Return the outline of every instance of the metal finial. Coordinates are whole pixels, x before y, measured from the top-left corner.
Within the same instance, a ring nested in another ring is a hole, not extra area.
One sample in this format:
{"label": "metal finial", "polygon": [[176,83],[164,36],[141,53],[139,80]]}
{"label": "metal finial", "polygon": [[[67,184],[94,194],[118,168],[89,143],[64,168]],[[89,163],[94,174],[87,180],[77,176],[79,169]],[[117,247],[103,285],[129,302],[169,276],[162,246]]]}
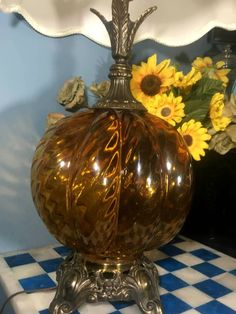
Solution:
{"label": "metal finial", "polygon": [[107,21],[105,17],[95,9],[91,9],[92,12],[98,16],[105,26],[109,34],[110,40],[111,41],[112,55],[116,62],[111,68],[109,76],[111,83],[109,91],[107,96],[97,102],[95,106],[97,108],[129,109],[134,110],[132,109],[146,111],[145,107],[133,97],[130,88],[130,81],[132,77],[131,68],[128,63],[130,57],[135,35],[139,27],[148,15],[149,15],[158,8],[155,6],[148,9],[134,22],[130,20],[129,9],[129,2],[133,0],[113,0],[112,5],[112,21]]}
{"label": "metal finial", "polygon": [[105,17],[95,9],[90,9],[94,14],[98,16],[105,26],[109,34],[110,39],[111,43],[113,57],[116,59],[125,59],[125,60],[129,58],[135,35],[138,29],[143,22],[146,18],[148,16],[158,8],[154,6],[148,9],[134,22],[130,20],[129,9],[129,2],[133,0],[113,0],[112,5],[112,21],[107,21]]}

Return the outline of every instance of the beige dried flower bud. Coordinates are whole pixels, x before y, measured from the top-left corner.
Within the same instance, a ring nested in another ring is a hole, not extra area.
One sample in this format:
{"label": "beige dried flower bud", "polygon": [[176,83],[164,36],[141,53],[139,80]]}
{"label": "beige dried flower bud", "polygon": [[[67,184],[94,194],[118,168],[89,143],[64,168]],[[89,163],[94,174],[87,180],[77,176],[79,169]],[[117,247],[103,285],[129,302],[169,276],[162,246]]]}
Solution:
{"label": "beige dried flower bud", "polygon": [[232,149],[236,147],[236,125],[229,125],[225,130],[225,131],[217,133],[213,136],[212,137],[210,142],[209,143],[209,148],[210,150],[214,150],[219,153],[219,154],[224,155]]}
{"label": "beige dried flower bud", "polygon": [[225,103],[224,110],[223,114],[228,117],[232,120],[232,122],[236,123],[236,96],[235,94],[231,94],[230,100]]}
{"label": "beige dried flower bud", "polygon": [[232,142],[236,143],[236,124],[231,124],[233,125],[228,126],[226,130],[226,132],[232,141]]}
{"label": "beige dried flower bud", "polygon": [[60,104],[64,106],[66,111],[74,112],[81,108],[87,107],[86,106],[85,85],[83,80],[79,76],[74,78],[66,81],[62,87],[59,91],[57,98],[57,100]]}
{"label": "beige dried flower bud", "polygon": [[101,82],[97,84],[97,83],[92,84],[90,87],[91,92],[92,92],[97,96],[101,98],[105,97],[108,93],[110,86],[110,81],[105,80]]}

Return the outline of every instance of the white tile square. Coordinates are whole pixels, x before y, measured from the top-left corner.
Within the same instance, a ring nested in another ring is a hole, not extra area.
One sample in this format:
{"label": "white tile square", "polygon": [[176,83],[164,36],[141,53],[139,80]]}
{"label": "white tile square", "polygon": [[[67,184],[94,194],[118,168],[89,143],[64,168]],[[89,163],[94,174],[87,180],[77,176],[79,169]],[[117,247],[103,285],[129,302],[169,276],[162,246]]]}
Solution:
{"label": "white tile square", "polygon": [[230,271],[236,269],[236,260],[230,257],[224,256],[225,257],[221,257],[214,260],[210,261],[210,263],[226,271]]}
{"label": "white tile square", "polygon": [[9,266],[6,262],[1,256],[0,258],[0,274],[7,270],[9,271],[10,270]]}
{"label": "white tile square", "polygon": [[198,311],[194,309],[189,309],[191,310],[186,311],[180,314],[200,314],[200,312],[198,312]]}
{"label": "white tile square", "polygon": [[7,296],[11,296],[10,295],[23,290],[22,286],[20,284],[16,278],[15,279],[14,273],[10,270],[6,270],[2,273],[0,273],[0,284],[1,286],[4,290]]}
{"label": "white tile square", "polygon": [[183,253],[185,254],[181,254],[174,257],[174,258],[180,262],[181,262],[188,266],[192,266],[202,263],[202,259],[199,258],[189,253]]}
{"label": "white tile square", "polygon": [[220,302],[227,306],[236,311],[236,291],[227,295],[217,299]]}
{"label": "white tile square", "polygon": [[43,309],[48,309],[49,306],[55,294],[55,291],[51,291],[47,292],[43,292],[30,294],[28,295],[30,299],[30,300],[34,305],[38,311],[45,310]]}
{"label": "white tile square", "polygon": [[14,309],[14,313],[19,314],[23,313],[26,314],[38,314],[38,311],[37,311],[35,306],[34,305],[31,301],[28,294],[24,294],[17,296],[18,297],[12,299],[12,304]]}
{"label": "white tile square", "polygon": [[82,305],[79,309],[79,312],[82,314],[90,314],[92,313],[101,314],[114,312],[116,310],[114,306],[113,306],[108,302],[104,302],[106,303],[87,304]]}
{"label": "white tile square", "polygon": [[14,267],[13,266],[12,271],[14,274],[15,278],[19,280],[20,279],[31,277],[43,274],[45,274],[45,271],[41,268],[39,264],[35,263],[30,264],[24,265]]}
{"label": "white tile square", "polygon": [[121,309],[120,312],[123,314],[137,314],[141,313],[141,312],[138,306],[136,304],[131,306],[130,307]]}
{"label": "white tile square", "polygon": [[233,275],[229,273],[224,273],[220,275],[219,275],[215,277],[214,276],[214,281],[215,281],[224,286],[234,291],[236,291],[236,276]]}
{"label": "white tile square", "polygon": [[1,254],[1,257],[5,257],[3,258],[17,255],[28,253],[30,252],[23,250],[17,250],[15,251],[8,252]]}
{"label": "white tile square", "polygon": [[174,275],[184,281],[190,285],[192,285],[194,284],[208,279],[208,277],[201,273],[196,270],[189,267],[180,270],[174,271],[173,274]]}
{"label": "white tile square", "polygon": [[61,257],[55,250],[50,248],[45,248],[47,249],[39,249],[31,250],[30,253],[34,259],[38,262],[44,261],[52,259],[61,258]]}
{"label": "white tile square", "polygon": [[152,261],[156,261],[164,259],[168,257],[165,253],[162,252],[157,250],[153,250],[151,251],[147,251],[145,252],[145,256]]}
{"label": "white tile square", "polygon": [[205,248],[202,244],[194,241],[189,240],[191,241],[182,242],[178,243],[175,244],[175,246],[187,252],[193,251],[198,249]]}
{"label": "white tile square", "polygon": [[171,293],[174,295],[185,302],[193,307],[197,307],[201,305],[205,304],[211,301],[212,299],[212,298],[204,293],[193,287],[189,286],[175,291]]}

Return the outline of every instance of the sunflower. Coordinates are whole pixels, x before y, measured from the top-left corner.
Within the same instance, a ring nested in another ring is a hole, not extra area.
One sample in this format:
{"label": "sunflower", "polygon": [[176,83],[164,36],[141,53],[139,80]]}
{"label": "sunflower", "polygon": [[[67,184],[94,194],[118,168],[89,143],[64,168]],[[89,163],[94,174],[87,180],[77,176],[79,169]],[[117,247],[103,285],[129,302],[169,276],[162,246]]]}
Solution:
{"label": "sunflower", "polygon": [[153,99],[156,95],[161,94],[169,90],[174,81],[174,77],[175,69],[173,66],[170,66],[170,61],[171,60],[167,59],[158,64],[157,63],[157,58],[156,54],[155,54],[148,58],[147,63],[142,62],[140,66],[134,65],[132,67],[132,73],[133,77],[131,81],[131,90],[134,97],[139,101],[145,105],[148,105]]}
{"label": "sunflower", "polygon": [[188,89],[199,81],[202,77],[201,73],[194,68],[192,68],[190,72],[185,75],[184,76],[183,72],[176,72],[175,75],[175,81],[173,85],[181,89]]}
{"label": "sunflower", "polygon": [[224,95],[225,94],[217,93],[212,97],[210,105],[210,116],[212,124],[216,132],[217,131],[224,131],[227,126],[231,123],[231,119],[230,118],[223,115],[224,107]]}
{"label": "sunflower", "polygon": [[185,116],[184,111],[185,104],[182,102],[182,98],[181,96],[177,97],[174,96],[172,92],[169,95],[165,94],[157,95],[151,104],[151,102],[150,101],[148,106],[146,106],[146,107],[150,113],[157,116],[161,118],[169,123],[174,126],[178,123],[181,122],[182,118]]}
{"label": "sunflower", "polygon": [[220,61],[214,64],[211,58],[209,57],[202,58],[198,57],[197,57],[192,64],[193,67],[198,71],[212,79],[218,80],[222,81],[224,86],[226,86],[229,81],[228,77],[226,76],[229,74],[230,70],[224,68],[226,62]]}
{"label": "sunflower", "polygon": [[190,121],[183,123],[183,125],[182,126],[178,128],[179,133],[182,135],[188,147],[190,153],[195,160],[199,161],[202,158],[199,156],[205,156],[205,152],[204,149],[208,149],[208,145],[206,141],[210,140],[211,136],[212,135],[208,134],[207,129],[202,126],[201,122],[196,122],[195,120],[191,119]]}

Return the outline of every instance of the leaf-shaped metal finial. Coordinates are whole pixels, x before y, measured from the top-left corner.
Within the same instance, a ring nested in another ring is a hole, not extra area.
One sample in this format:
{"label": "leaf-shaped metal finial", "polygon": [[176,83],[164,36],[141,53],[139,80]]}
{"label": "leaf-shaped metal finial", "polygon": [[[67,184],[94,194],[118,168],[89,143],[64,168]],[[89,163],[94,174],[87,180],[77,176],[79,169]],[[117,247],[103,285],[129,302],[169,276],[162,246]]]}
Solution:
{"label": "leaf-shaped metal finial", "polygon": [[95,9],[90,10],[99,17],[105,26],[108,32],[110,37],[113,57],[120,62],[123,60],[127,60],[130,56],[131,50],[133,43],[135,35],[139,27],[146,18],[148,16],[158,8],[154,6],[148,9],[140,16],[138,20],[134,22],[130,20],[129,9],[129,2],[133,0],[113,0],[112,5],[112,21],[107,21],[105,17]]}
{"label": "leaf-shaped metal finial", "polygon": [[128,64],[135,35],[139,27],[148,15],[149,15],[156,10],[156,6],[150,8],[141,15],[138,20],[134,22],[130,20],[129,9],[129,2],[133,0],[112,0],[112,20],[108,22],[103,15],[94,9],[90,10],[98,16],[105,26],[110,36],[113,57],[117,63],[111,66],[109,76],[111,82],[108,94],[101,99],[95,104],[94,108],[102,108],[125,109],[146,111],[145,107],[133,97],[130,88],[130,81],[132,77],[131,66]]}

